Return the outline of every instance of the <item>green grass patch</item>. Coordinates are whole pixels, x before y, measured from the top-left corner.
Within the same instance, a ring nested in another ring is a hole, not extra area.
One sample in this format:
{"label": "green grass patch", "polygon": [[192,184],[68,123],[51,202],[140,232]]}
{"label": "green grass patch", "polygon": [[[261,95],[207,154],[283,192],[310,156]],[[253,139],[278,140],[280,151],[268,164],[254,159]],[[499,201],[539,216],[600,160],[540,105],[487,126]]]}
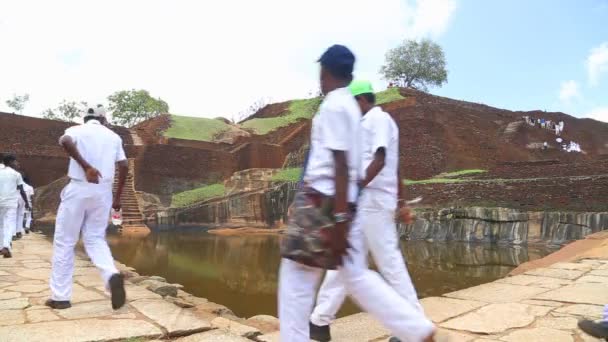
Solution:
{"label": "green grass patch", "polygon": [[215,184],[207,185],[195,189],[173,194],[172,198],[171,207],[182,207],[199,202],[212,198],[222,196],[224,195],[225,188],[223,183],[219,183]]}
{"label": "green grass patch", "polygon": [[301,176],[302,170],[302,168],[285,168],[287,169],[283,169],[276,174],[272,177],[272,181],[283,182],[295,182],[299,180]]}
{"label": "green grass patch", "polygon": [[399,100],[406,98],[399,93],[399,88],[388,88],[390,89],[376,93],[376,103],[379,105]]}
{"label": "green grass patch", "polygon": [[451,183],[460,183],[470,181],[468,180],[459,179],[441,178],[430,178],[432,179],[418,180],[407,180],[409,179],[404,180],[405,185],[430,184],[434,184]]}
{"label": "green grass patch", "polygon": [[248,120],[241,124],[241,128],[250,130],[257,134],[263,135],[281,127],[287,126],[301,119],[311,119],[316,112],[321,102],[321,98],[313,98],[311,99],[306,99],[294,100],[290,102],[286,113],[278,117],[266,118],[256,118]]}
{"label": "green grass patch", "polygon": [[466,170],[463,170],[451,172],[442,173],[432,178],[450,178],[463,176],[467,175],[471,175],[485,173],[487,172],[487,170],[479,169],[470,169]]}
{"label": "green grass patch", "polygon": [[208,141],[212,141],[214,136],[217,134],[230,129],[230,125],[218,119],[210,119],[206,118],[171,115],[171,127],[163,133],[165,137],[191,140]]}

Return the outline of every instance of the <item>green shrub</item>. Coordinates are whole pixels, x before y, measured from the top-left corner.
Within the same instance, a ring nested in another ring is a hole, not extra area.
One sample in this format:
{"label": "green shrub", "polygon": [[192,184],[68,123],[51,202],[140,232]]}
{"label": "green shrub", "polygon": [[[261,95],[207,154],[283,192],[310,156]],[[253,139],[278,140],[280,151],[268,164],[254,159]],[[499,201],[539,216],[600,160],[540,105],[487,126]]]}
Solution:
{"label": "green shrub", "polygon": [[191,140],[208,141],[212,141],[214,136],[217,134],[230,129],[231,126],[219,119],[213,119],[194,117],[171,115],[171,127],[163,133],[165,137]]}
{"label": "green shrub", "polygon": [[287,169],[283,169],[276,174],[272,177],[272,181],[282,182],[295,182],[299,180],[301,176],[302,170],[302,168],[285,168]]}
{"label": "green shrub", "polygon": [[220,183],[215,184],[207,185],[195,189],[173,194],[171,204],[172,207],[183,207],[212,198],[216,197],[223,196],[225,189],[224,184]]}

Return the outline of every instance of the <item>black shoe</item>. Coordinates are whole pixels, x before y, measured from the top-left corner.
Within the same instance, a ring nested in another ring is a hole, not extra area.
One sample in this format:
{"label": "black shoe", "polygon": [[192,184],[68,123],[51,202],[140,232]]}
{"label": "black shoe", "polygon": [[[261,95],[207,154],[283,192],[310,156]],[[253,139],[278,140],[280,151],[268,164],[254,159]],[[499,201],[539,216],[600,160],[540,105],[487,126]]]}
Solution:
{"label": "black shoe", "polygon": [[395,337],[391,337],[388,342],[401,342],[401,340],[399,338]]}
{"label": "black shoe", "polygon": [[61,310],[70,308],[72,306],[71,305],[70,301],[57,301],[50,299],[48,299],[45,303],[45,305],[53,309]]}
{"label": "black shoe", "polygon": [[608,338],[608,322],[596,322],[589,320],[582,320],[578,322],[578,327],[587,334],[597,338],[604,338],[604,339]]}
{"label": "black shoe", "polygon": [[109,283],[111,294],[112,309],[116,310],[120,308],[125,305],[126,299],[126,294],[124,286],[124,275],[118,273],[111,276]]}
{"label": "black shoe", "polygon": [[9,249],[5,248],[2,248],[0,251],[0,255],[3,255],[4,258],[12,258],[12,255]]}
{"label": "black shoe", "polygon": [[30,230],[28,229],[26,229],[25,232],[26,234],[30,234]]}
{"label": "black shoe", "polygon": [[322,342],[327,342],[331,341],[331,338],[330,329],[329,325],[322,326],[318,326],[310,322],[309,325],[309,335],[310,339],[315,341]]}
{"label": "black shoe", "polygon": [[16,237],[17,239],[21,239],[22,237],[22,233],[20,232],[18,233],[16,233]]}

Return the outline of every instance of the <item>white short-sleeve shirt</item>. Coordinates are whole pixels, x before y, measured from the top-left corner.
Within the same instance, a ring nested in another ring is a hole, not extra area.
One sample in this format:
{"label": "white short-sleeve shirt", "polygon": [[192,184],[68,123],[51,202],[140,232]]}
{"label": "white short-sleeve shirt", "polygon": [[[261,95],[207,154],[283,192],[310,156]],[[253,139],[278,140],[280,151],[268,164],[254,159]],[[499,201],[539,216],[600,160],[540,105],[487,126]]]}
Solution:
{"label": "white short-sleeve shirt", "polygon": [[374,107],[361,118],[361,149],[362,157],[360,174],[365,177],[367,168],[374,159],[376,151],[381,148],[385,148],[385,165],[378,175],[367,185],[366,189],[372,189],[376,195],[376,199],[382,201],[382,205],[388,209],[396,209],[398,192],[399,130],[393,118],[379,107]]}
{"label": "white short-sleeve shirt", "polygon": [[332,150],[346,152],[349,175],[348,202],[356,203],[358,192],[357,186],[359,157],[357,140],[361,116],[361,111],[353,96],[347,88],[339,88],[327,94],[320,107],[317,115],[312,119],[311,142],[308,163],[305,173],[304,180],[313,188],[328,196],[335,196],[335,168]]}
{"label": "white short-sleeve shirt", "polygon": [[0,207],[13,208],[17,208],[18,202],[20,195],[18,187],[24,184],[21,174],[9,167],[7,167],[3,164],[0,164]]}
{"label": "white short-sleeve shirt", "polygon": [[[115,171],[115,163],[127,159],[122,144],[122,139],[115,133],[95,120],[91,120],[86,123],[81,125],[71,127],[66,130],[64,135],[71,137],[81,155],[89,164],[100,172],[102,177],[99,183],[113,183]],[[81,166],[74,160],[70,159],[68,174],[70,179],[81,181],[86,181],[85,173]]]}

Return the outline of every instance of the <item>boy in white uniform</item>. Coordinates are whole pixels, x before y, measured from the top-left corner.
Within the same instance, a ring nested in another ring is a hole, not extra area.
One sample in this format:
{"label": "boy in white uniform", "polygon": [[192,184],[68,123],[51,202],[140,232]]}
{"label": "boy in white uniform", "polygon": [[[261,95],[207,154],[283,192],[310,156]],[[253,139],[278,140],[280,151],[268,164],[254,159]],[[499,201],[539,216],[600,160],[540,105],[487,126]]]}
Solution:
{"label": "boy in white uniform", "polygon": [[[18,200],[19,196],[26,201],[26,195],[23,189],[23,182],[21,174],[14,170],[19,167],[15,156],[11,155],[7,155],[2,158],[4,164],[0,164],[0,244],[0,254],[5,258],[12,258],[11,247],[11,243],[16,225]],[[27,209],[30,206],[26,203]]]}
{"label": "boy in white uniform", "polygon": [[[347,217],[348,203],[356,203],[358,190],[357,179],[359,156],[357,139],[361,116],[360,109],[347,87],[351,82],[355,57],[345,46],[334,45],[323,54],[319,61],[321,65],[321,89],[325,97],[317,115],[313,118],[309,159],[304,175],[304,180],[308,186],[328,196],[334,196],[334,216],[335,226],[332,230],[331,247],[334,254],[343,256],[338,272],[348,292],[364,310],[370,313],[401,339],[416,342],[433,340],[435,326],[422,315],[416,307],[403,298],[376,273],[368,269],[364,236],[358,214],[350,227]],[[280,337],[282,342],[309,342],[309,318],[314,304],[315,290],[323,273],[322,269],[310,267],[283,257],[280,268],[279,299]]]}
{"label": "boy in white uniform", "polygon": [[[123,277],[116,268],[105,237],[111,208],[119,209],[122,192],[128,170],[128,165],[120,137],[106,127],[105,110],[99,106],[95,108],[90,108],[85,112],[84,124],[68,128],[60,139],[60,143],[71,158],[68,173],[71,182],[63,189],[55,226],[53,262],[50,283],[51,297],[45,304],[53,309],[66,309],[71,307],[71,302],[75,247],[81,231],[85,249],[91,260],[100,271],[106,287],[111,293],[112,309],[118,309],[124,305],[126,297]],[[116,163],[119,167],[119,178],[117,191],[112,199],[112,189]]]}
{"label": "boy in white uniform", "polygon": [[[360,183],[361,194],[358,201],[357,212],[360,216],[359,223],[365,239],[364,254],[370,251],[383,277],[394,290],[422,313],[423,311],[405,264],[399,245],[399,241],[395,221],[395,212],[399,204],[401,217],[409,224],[410,218],[409,208],[405,205],[403,186],[399,176],[399,130],[392,117],[379,107],[375,107],[375,97],[370,81],[353,81],[349,88],[359,105],[363,114],[360,133],[360,150],[362,158],[360,175],[362,179]],[[337,271],[328,271],[326,275],[317,297],[317,304],[311,316],[311,339],[324,342],[331,340],[329,326],[333,321],[346,296],[346,289]],[[396,337],[390,341],[399,341]]]}
{"label": "boy in white uniform", "polygon": [[29,201],[30,206],[30,210],[26,210],[25,213],[25,221],[24,226],[26,235],[27,234],[29,234],[31,229],[32,214],[33,210],[33,199],[35,192],[28,177],[24,177],[24,190]]}

